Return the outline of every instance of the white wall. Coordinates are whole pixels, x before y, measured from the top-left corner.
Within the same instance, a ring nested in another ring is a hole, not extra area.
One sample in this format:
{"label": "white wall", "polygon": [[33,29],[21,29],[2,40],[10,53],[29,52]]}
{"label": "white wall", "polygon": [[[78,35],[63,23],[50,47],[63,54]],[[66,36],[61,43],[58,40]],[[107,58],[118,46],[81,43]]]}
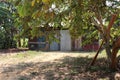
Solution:
{"label": "white wall", "polygon": [[60,50],[63,51],[71,51],[71,38],[69,30],[61,30],[60,32],[61,36],[60,41]]}

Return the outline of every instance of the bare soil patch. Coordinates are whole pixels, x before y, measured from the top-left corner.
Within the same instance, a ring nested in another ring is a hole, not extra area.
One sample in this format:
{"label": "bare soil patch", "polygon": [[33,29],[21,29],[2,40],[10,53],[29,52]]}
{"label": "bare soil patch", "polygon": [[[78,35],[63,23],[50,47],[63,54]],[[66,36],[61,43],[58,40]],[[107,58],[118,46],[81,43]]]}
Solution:
{"label": "bare soil patch", "polygon": [[[9,54],[0,55],[0,80],[115,80],[115,78],[115,77],[117,78],[118,77],[119,78],[119,72],[113,72],[109,71],[108,66],[106,60],[104,56],[98,58],[96,63],[95,66],[89,67],[89,63],[90,63],[94,54],[95,53],[86,53],[80,52],[82,53],[72,52],[36,52],[29,51],[25,52],[22,52],[14,54],[11,53]],[[116,79],[116,80],[120,80],[118,79]],[[33,55],[34,54],[36,55]]]}

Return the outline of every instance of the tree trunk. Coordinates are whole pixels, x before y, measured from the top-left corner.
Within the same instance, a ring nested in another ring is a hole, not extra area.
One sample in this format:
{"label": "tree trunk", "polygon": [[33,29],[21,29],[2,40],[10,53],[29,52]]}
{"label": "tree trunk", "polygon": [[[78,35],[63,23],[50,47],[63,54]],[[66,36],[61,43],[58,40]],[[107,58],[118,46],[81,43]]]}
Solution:
{"label": "tree trunk", "polygon": [[112,50],[112,57],[111,68],[112,70],[116,70],[117,68],[117,57],[116,59],[117,55],[120,45],[120,38],[119,38],[114,42]]}
{"label": "tree trunk", "polygon": [[23,38],[23,46],[21,47],[25,48],[26,47],[25,42],[26,44],[25,39],[25,38]]}
{"label": "tree trunk", "polygon": [[21,47],[21,41],[19,37],[18,42],[18,47]]}
{"label": "tree trunk", "polygon": [[112,58],[110,46],[109,41],[105,43],[105,48],[107,56],[109,62],[111,62],[111,58]]}
{"label": "tree trunk", "polygon": [[112,56],[111,69],[114,70],[112,71],[117,70],[117,57],[116,59],[119,48],[113,48],[112,55]]}
{"label": "tree trunk", "polygon": [[[115,21],[117,17],[117,14],[113,14],[109,23],[107,30],[105,31],[106,35],[105,33],[106,37],[104,36],[106,44],[105,45],[107,55],[109,63],[109,65],[111,69],[112,70],[116,70],[116,56],[118,51],[119,50],[115,48],[117,47],[113,47],[112,51],[111,53],[110,42],[110,30]],[[117,45],[112,45],[115,46]]]}
{"label": "tree trunk", "polygon": [[[117,16],[117,14],[113,14],[110,21],[107,29],[105,28],[104,27],[102,23],[102,19],[101,15],[95,15],[98,17],[96,17],[100,23],[100,27],[98,28],[97,28],[100,33],[102,34],[103,38],[103,39],[105,42],[105,48],[108,60],[109,65],[111,68],[112,66],[114,70],[116,63],[116,59],[117,49],[114,50],[113,48],[113,54],[110,47],[110,30],[112,26],[113,25],[115,20],[116,20]],[[100,29],[99,30],[99,28],[100,28]],[[101,32],[101,30],[102,30],[102,31]],[[114,64],[115,64],[115,65],[114,66]]]}

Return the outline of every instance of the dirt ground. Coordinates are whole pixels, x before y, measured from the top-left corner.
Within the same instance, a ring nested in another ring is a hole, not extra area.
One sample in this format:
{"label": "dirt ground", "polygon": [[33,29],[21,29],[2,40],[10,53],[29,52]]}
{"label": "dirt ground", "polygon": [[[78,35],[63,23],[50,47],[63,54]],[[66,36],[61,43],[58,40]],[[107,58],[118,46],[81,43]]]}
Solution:
{"label": "dirt ground", "polygon": [[4,54],[6,53],[1,52],[0,57],[0,80],[120,80],[119,77],[120,76],[119,72],[113,72],[109,71],[106,61],[107,60],[103,57],[99,57],[95,65],[91,67],[89,67],[89,63],[91,62],[92,58],[95,54],[93,53],[88,53],[80,52],[82,53],[76,52],[40,52],[26,51],[22,51],[24,52],[14,53],[10,53]]}

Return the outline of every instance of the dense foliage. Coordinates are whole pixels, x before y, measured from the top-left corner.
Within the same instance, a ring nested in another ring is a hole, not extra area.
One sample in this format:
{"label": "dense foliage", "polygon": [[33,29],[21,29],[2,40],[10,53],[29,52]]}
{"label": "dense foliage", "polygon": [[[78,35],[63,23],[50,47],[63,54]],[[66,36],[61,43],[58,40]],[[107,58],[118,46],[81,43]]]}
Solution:
{"label": "dense foliage", "polygon": [[[109,22],[112,13],[113,15],[114,11],[115,13],[119,10],[115,7],[118,7],[119,6],[119,2],[116,0],[97,0],[99,1],[90,0],[86,1],[86,0],[49,0],[8,0],[11,1],[16,5],[16,8],[18,12],[17,16],[19,17],[16,20],[17,24],[19,21],[19,25],[22,25],[23,29],[22,33],[28,34],[32,34],[33,36],[37,35],[37,36],[39,35],[35,33],[42,33],[40,32],[39,32],[38,27],[45,27],[45,28],[50,26],[54,27],[69,28],[73,37],[83,35],[83,34],[88,36],[87,37],[89,38],[94,37],[98,38],[98,30],[94,27],[92,26],[100,26],[104,25],[105,29],[106,28]],[[86,31],[89,31],[90,36],[87,35]],[[104,23],[102,22],[104,19]],[[31,29],[32,31],[29,30]]]}
{"label": "dense foliage", "polygon": [[14,28],[15,30],[14,25],[14,21],[12,16],[13,12],[13,7],[10,3],[4,2],[0,2],[0,49],[4,49],[9,48],[16,47],[16,42],[14,40],[14,30],[15,32]]}

